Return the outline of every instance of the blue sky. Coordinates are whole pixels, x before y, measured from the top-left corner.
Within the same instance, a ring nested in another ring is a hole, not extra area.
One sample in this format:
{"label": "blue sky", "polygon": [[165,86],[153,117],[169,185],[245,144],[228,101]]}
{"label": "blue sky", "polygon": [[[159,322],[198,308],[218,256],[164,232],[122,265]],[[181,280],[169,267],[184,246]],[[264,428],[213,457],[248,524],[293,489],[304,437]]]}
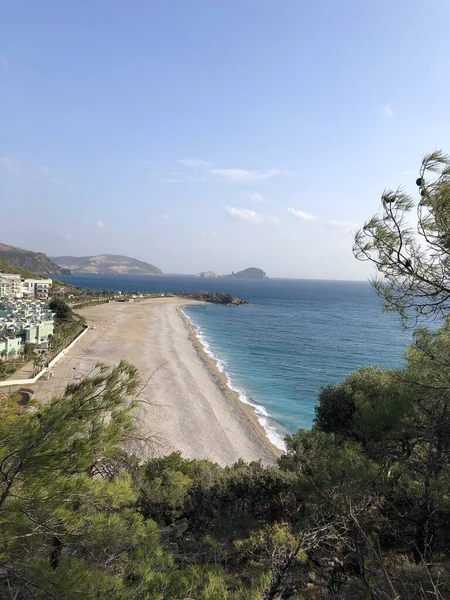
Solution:
{"label": "blue sky", "polygon": [[422,155],[438,147],[449,151],[450,46],[448,0],[425,3],[414,0],[334,0],[311,2],[299,0],[93,0],[86,2],[72,0],[0,1],[0,240],[55,255],[124,254],[152,262],[167,272],[188,273],[211,269],[221,273],[257,265],[273,276],[364,279],[371,271],[353,258],[351,232],[378,208],[381,190],[401,184],[415,193],[414,181]]}

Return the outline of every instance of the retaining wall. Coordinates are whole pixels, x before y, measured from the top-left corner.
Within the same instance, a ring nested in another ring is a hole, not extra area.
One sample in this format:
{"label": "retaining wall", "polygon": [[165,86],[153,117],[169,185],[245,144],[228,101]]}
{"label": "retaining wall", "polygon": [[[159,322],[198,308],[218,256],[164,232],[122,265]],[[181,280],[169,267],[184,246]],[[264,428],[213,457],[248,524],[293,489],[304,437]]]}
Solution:
{"label": "retaining wall", "polygon": [[48,364],[48,366],[44,367],[34,378],[28,379],[15,380],[11,379],[3,381],[0,381],[0,387],[11,387],[19,385],[27,385],[34,384],[47,370],[51,368],[71,349],[88,330],[90,328],[86,326],[69,345],[57,354]]}

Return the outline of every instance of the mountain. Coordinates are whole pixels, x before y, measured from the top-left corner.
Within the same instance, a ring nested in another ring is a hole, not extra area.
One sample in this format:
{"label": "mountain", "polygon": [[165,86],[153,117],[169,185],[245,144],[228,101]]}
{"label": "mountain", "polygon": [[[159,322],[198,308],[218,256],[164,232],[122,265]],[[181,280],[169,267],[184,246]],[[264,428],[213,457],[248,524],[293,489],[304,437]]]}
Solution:
{"label": "mountain", "polygon": [[36,277],[36,275],[24,269],[15,266],[0,258],[0,273],[9,274],[16,274],[20,275],[25,278],[32,278]]}
{"label": "mountain", "polygon": [[61,267],[68,269],[75,274],[128,274],[159,275],[163,272],[157,267],[153,265],[133,258],[120,255],[103,254],[99,255],[79,257],[68,256],[52,257],[52,260]]}
{"label": "mountain", "polygon": [[253,267],[234,273],[234,272],[230,275],[224,276],[229,278],[246,279],[268,279],[268,278],[265,272],[258,268]]}
{"label": "mountain", "polygon": [[70,270],[61,267],[54,263],[49,257],[42,253],[30,251],[25,249],[0,243],[0,259],[6,263],[4,268],[16,268],[15,272],[21,274],[20,270],[29,272],[26,276],[38,275],[61,274],[70,274]]}

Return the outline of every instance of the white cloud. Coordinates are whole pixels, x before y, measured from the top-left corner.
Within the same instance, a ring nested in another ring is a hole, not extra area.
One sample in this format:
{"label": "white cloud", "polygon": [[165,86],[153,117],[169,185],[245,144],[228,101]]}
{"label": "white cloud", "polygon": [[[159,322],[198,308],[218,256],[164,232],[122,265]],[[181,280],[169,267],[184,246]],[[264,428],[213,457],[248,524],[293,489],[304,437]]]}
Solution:
{"label": "white cloud", "polygon": [[230,207],[226,206],[225,209],[228,214],[233,218],[237,220],[250,221],[248,222],[259,223],[263,220],[263,216],[255,211],[248,209],[242,208]]}
{"label": "white cloud", "polygon": [[104,223],[103,220],[99,219],[101,220],[98,220],[97,224],[99,228],[103,228],[104,227]]}
{"label": "white cloud", "polygon": [[[254,181],[259,181],[278,176],[291,174],[286,170],[273,168],[263,171],[242,169],[240,168],[213,168],[209,161],[196,158],[191,158],[187,159],[182,159],[178,162],[189,168],[192,168],[199,173],[195,176],[180,174],[185,178],[189,180],[200,181],[210,181],[240,183],[246,183]],[[170,176],[179,175],[172,173]]]}
{"label": "white cloud", "polygon": [[359,224],[355,222],[351,221],[346,221],[332,220],[327,222],[327,224],[340,228],[347,231],[354,231],[359,228]]}
{"label": "white cloud", "polygon": [[260,193],[256,193],[250,193],[249,195],[249,199],[254,202],[261,202],[265,200],[265,199]]}
{"label": "white cloud", "polygon": [[389,103],[383,107],[383,115],[388,118],[392,117],[394,116],[394,112],[392,108],[392,105]]}
{"label": "white cloud", "polygon": [[257,224],[264,222],[270,223],[276,225],[280,222],[274,217],[269,216],[260,214],[255,211],[250,209],[233,207],[225,206],[224,208],[231,218],[241,221]]}
{"label": "white cloud", "polygon": [[179,162],[185,166],[190,168],[193,167],[209,167],[211,163],[208,161],[196,158],[191,158],[187,159],[181,159]]}
{"label": "white cloud", "polygon": [[21,174],[22,170],[21,166],[17,160],[11,157],[7,156],[0,156],[0,165],[2,165],[8,172],[9,173],[13,175],[17,175]]}
{"label": "white cloud", "polygon": [[50,172],[50,168],[47,166],[42,166],[41,165],[40,172],[44,177],[48,176]]}
{"label": "white cloud", "polygon": [[297,218],[304,221],[310,221],[315,220],[315,216],[310,213],[305,212],[301,210],[292,208],[287,208],[286,210],[292,215]]}
{"label": "white cloud", "polygon": [[167,213],[163,213],[162,215],[161,213],[161,217],[163,220],[167,220],[169,219],[169,215]]}

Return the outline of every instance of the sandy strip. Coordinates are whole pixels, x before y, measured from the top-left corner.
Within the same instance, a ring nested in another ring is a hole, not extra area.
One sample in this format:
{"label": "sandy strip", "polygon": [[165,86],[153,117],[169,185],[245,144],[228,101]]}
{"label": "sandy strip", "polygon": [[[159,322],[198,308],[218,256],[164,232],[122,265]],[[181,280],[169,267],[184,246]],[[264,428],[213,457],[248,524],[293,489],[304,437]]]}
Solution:
{"label": "sandy strip", "polygon": [[36,397],[44,399],[62,391],[67,383],[87,375],[99,360],[114,364],[124,357],[138,368],[143,388],[140,396],[144,401],[139,416],[143,432],[156,436],[157,444],[153,452],[162,456],[178,449],[186,458],[202,458],[211,460],[223,465],[231,465],[240,458],[247,461],[260,460],[265,464],[273,464],[280,452],[271,445],[252,410],[240,401],[236,393],[229,389],[224,377],[203,350],[186,318],[182,315],[180,308],[186,301],[174,298],[162,298],[133,303],[112,303],[87,308],[79,311],[95,329],[91,329],[69,353],[54,368],[54,378],[35,384]]}

